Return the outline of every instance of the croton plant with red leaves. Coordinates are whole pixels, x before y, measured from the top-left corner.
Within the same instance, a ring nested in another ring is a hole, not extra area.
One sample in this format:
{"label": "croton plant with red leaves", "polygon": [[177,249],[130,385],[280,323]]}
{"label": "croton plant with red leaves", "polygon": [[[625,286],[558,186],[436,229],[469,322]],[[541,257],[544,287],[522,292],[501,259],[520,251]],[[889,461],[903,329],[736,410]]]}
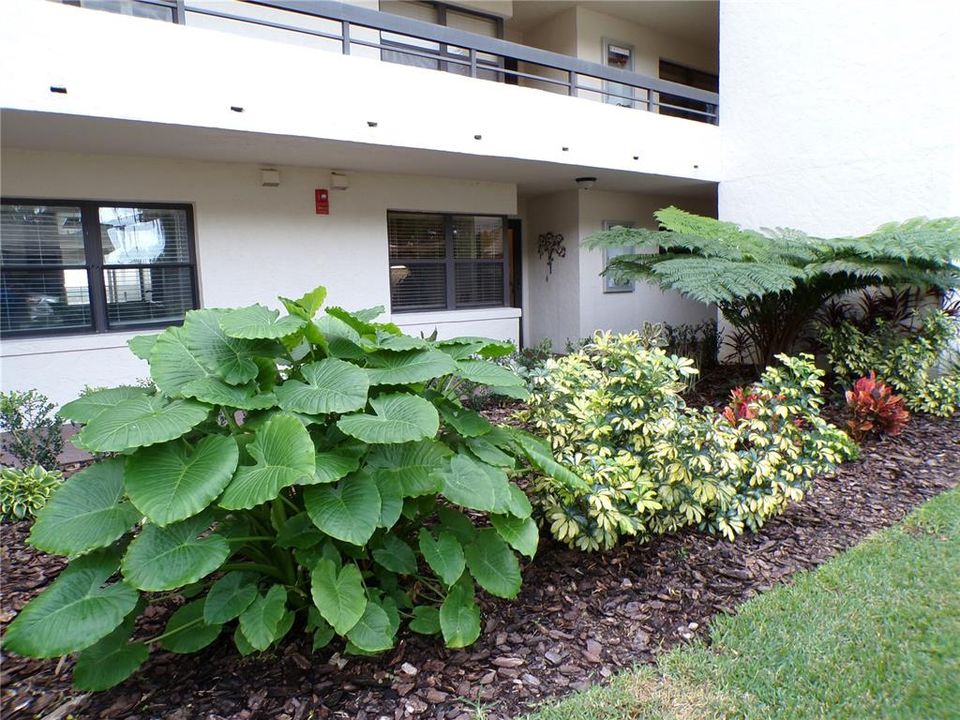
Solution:
{"label": "croton plant with red leaves", "polygon": [[894,394],[892,389],[881,380],[876,378],[875,372],[871,371],[869,376],[859,378],[854,384],[853,388],[845,393],[848,409],[853,417],[847,423],[847,427],[853,437],[859,441],[873,431],[896,435],[900,433],[910,417],[902,397]]}

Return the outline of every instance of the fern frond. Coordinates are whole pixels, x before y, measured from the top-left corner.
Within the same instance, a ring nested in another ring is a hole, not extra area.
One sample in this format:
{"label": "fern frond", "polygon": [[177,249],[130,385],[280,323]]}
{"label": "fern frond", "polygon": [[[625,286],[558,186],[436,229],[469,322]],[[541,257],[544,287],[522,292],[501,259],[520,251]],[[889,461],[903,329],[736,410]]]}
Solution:
{"label": "fern frond", "polygon": [[906,262],[926,261],[939,264],[960,263],[960,218],[942,218],[930,220],[926,218],[915,218],[899,223],[889,223],[860,238],[839,238],[829,241],[830,248],[837,254],[854,254],[861,257],[876,259],[894,259]]}
{"label": "fern frond", "polygon": [[731,302],[737,299],[762,296],[771,293],[793,290],[804,275],[803,269],[787,266],[771,266],[748,262],[738,262],[715,258],[678,257],[674,259],[661,261],[653,265],[652,270],[662,288],[676,290],[703,303]]}

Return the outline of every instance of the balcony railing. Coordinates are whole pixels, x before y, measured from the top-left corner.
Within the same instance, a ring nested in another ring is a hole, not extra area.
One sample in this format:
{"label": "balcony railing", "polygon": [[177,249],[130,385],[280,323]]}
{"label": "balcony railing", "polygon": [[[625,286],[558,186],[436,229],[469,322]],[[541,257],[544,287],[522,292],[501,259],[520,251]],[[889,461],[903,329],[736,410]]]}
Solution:
{"label": "balcony railing", "polygon": [[[717,124],[719,95],[715,93],[533,47],[339,2],[324,0],[238,0],[235,7],[251,6],[272,11],[269,18],[240,14],[182,0],[126,0],[123,4],[131,13],[192,25],[191,15],[239,23],[308,36],[332,43],[331,47],[349,55],[362,48],[378,51],[382,60],[433,68],[471,77],[549,89],[572,96],[591,97],[614,104]],[[60,0],[66,4],[108,8],[111,4],[92,0]]]}

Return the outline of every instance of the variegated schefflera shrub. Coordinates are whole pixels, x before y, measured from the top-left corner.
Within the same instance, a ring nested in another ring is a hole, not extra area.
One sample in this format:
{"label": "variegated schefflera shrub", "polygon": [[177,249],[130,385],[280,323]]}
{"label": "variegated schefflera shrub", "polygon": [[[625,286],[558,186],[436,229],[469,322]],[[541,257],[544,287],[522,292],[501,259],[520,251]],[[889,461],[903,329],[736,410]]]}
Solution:
{"label": "variegated schefflera shrub", "polygon": [[801,499],[812,478],[856,454],[856,447],[846,434],[820,417],[822,381],[811,356],[777,356],[783,366],[768,368],[759,382],[741,394],[740,412],[688,409],[680,395],[686,384],[684,378],[697,371],[692,362],[649,346],[638,333],[619,335],[599,332],[589,343],[567,356],[549,360],[533,380],[532,393],[520,417],[549,439],[558,460],[575,467],[587,488],[542,477],[536,484],[550,530],[559,541],[583,550],[609,549],[625,536],[642,540],[693,525],[733,538],[748,529],[757,530],[769,516],[782,512],[788,501]]}
{"label": "variegated schefflera shrub", "polygon": [[[62,415],[82,426],[74,444],[107,457],[67,479],[39,516],[28,539],[39,550],[71,558],[59,578],[20,612],[5,634],[6,650],[40,659],[78,653],[73,680],[79,688],[97,690],[113,686],[135,672],[155,646],[180,654],[198,651],[228,631],[241,654],[268,650],[296,627],[312,633],[315,650],[341,636],[349,653],[376,653],[392,647],[402,623],[414,632],[441,635],[449,648],[472,644],[481,632],[476,585],[498,597],[514,598],[522,583],[517,553],[533,557],[539,536],[528,499],[511,479],[529,462],[563,482],[580,481],[554,461],[546,444],[519,430],[495,426],[457,400],[460,382],[490,384],[501,394],[524,396],[523,380],[488,359],[511,352],[511,344],[472,337],[435,342],[403,335],[395,325],[374,323],[382,308],[352,313],[332,306],[319,313],[326,294],[321,287],[297,300],[281,299],[289,314],[257,305],[238,309],[189,311],[182,326],[130,340],[132,352],[147,361],[156,390],[123,386],[91,393],[63,407]],[[136,620],[146,605],[167,595],[185,598],[160,634],[144,638]]]}

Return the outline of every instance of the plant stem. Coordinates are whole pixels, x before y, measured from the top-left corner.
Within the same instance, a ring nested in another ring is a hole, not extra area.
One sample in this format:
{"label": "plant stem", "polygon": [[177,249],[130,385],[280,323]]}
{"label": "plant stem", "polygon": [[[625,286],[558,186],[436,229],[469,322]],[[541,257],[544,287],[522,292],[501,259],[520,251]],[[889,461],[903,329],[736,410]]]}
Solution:
{"label": "plant stem", "polygon": [[244,572],[257,572],[274,578],[285,584],[289,580],[273,566],[263,563],[225,563],[220,569],[226,572],[233,570]]}

